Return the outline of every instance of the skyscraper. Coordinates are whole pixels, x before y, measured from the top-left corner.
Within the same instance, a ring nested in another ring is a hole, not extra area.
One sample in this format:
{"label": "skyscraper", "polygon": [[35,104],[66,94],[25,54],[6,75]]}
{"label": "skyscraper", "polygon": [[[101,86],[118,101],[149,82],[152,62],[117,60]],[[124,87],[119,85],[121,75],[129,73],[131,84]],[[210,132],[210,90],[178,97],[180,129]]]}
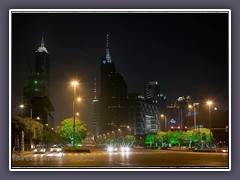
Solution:
{"label": "skyscraper", "polygon": [[92,114],[93,112],[92,117],[92,134],[93,132],[94,136],[98,136],[101,132],[100,131],[101,124],[99,123],[101,122],[100,119],[100,105],[99,101],[97,97],[97,92],[96,77],[94,80],[94,98],[92,102]]}
{"label": "skyscraper", "polygon": [[33,97],[38,97],[49,96],[49,77],[50,63],[50,59],[49,54],[46,48],[45,47],[43,38],[42,37],[41,45],[35,53],[35,57],[33,63],[31,63],[32,67],[30,69],[30,73],[28,77],[29,79],[28,85],[24,90],[24,99],[27,101],[31,99]]}
{"label": "skyscraper", "polygon": [[116,72],[115,65],[112,60],[111,57],[109,47],[109,37],[107,34],[106,56],[105,58],[102,58],[101,63],[101,73],[100,85],[101,89],[101,96],[100,100],[101,104],[101,129],[102,133],[106,133],[111,131],[115,131],[120,128],[126,128],[129,123],[128,124],[127,107],[127,86],[125,80],[124,80],[122,75]]}
{"label": "skyscraper", "polygon": [[35,56],[34,60],[31,64],[30,72],[28,78],[28,84],[24,89],[24,104],[27,105],[28,111],[29,112],[31,108],[31,114],[32,118],[39,117],[41,118],[41,122],[49,125],[50,127],[53,126],[53,115],[49,113],[54,111],[54,109],[49,99],[49,83],[50,61],[50,57],[44,43],[44,39],[42,38],[41,44],[37,51],[35,51]]}

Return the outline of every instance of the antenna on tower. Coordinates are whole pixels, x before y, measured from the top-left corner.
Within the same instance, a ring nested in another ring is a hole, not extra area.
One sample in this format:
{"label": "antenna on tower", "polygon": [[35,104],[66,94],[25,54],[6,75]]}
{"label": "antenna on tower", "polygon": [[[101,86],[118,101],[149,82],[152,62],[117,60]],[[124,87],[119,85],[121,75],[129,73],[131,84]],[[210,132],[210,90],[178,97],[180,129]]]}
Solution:
{"label": "antenna on tower", "polygon": [[112,63],[112,62],[109,49],[109,36],[107,33],[106,40],[106,58],[108,63]]}
{"label": "antenna on tower", "polygon": [[109,46],[109,35],[107,33],[106,40],[106,48],[110,47]]}
{"label": "antenna on tower", "polygon": [[94,100],[98,99],[97,98],[97,90],[96,77],[94,79]]}
{"label": "antenna on tower", "polygon": [[42,35],[41,46],[42,47],[44,47],[44,39]]}

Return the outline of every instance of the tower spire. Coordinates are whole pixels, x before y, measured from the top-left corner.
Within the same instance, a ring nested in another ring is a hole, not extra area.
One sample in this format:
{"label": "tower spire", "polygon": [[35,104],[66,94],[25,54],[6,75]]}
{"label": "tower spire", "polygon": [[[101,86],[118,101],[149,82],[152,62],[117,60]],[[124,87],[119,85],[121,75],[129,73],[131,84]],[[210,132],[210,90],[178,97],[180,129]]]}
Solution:
{"label": "tower spire", "polygon": [[107,33],[106,40],[106,58],[108,63],[111,63],[112,62],[109,49],[109,36]]}
{"label": "tower spire", "polygon": [[41,46],[42,47],[44,47],[45,43],[44,45],[44,39],[42,35]]}
{"label": "tower spire", "polygon": [[94,79],[94,100],[98,99],[97,98],[97,90],[96,77]]}

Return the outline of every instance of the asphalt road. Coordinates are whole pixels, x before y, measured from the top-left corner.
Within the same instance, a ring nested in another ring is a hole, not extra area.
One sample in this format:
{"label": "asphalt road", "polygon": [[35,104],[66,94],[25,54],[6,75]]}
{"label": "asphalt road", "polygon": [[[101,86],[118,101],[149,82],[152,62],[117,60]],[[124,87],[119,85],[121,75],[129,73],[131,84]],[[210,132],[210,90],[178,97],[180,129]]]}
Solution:
{"label": "asphalt road", "polygon": [[123,153],[119,152],[109,153],[104,149],[94,149],[89,153],[69,153],[51,154],[47,152],[44,154],[27,154],[19,156],[20,155],[12,155],[12,169],[21,167],[22,168],[30,168],[34,167],[49,168],[53,167],[82,168],[122,168],[126,167],[137,168],[141,167],[162,168],[224,168],[228,168],[229,164],[228,153],[185,152],[162,150],[131,149],[131,151],[127,153]]}

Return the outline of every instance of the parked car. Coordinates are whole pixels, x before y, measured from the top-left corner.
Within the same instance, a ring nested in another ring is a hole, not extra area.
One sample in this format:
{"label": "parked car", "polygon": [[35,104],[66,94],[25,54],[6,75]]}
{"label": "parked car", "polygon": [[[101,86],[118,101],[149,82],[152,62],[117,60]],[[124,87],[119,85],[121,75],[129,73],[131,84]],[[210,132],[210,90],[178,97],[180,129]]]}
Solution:
{"label": "parked car", "polygon": [[36,145],[35,150],[34,148],[34,152],[35,154],[40,153],[45,153],[46,152],[46,148],[45,148],[40,145]]}

